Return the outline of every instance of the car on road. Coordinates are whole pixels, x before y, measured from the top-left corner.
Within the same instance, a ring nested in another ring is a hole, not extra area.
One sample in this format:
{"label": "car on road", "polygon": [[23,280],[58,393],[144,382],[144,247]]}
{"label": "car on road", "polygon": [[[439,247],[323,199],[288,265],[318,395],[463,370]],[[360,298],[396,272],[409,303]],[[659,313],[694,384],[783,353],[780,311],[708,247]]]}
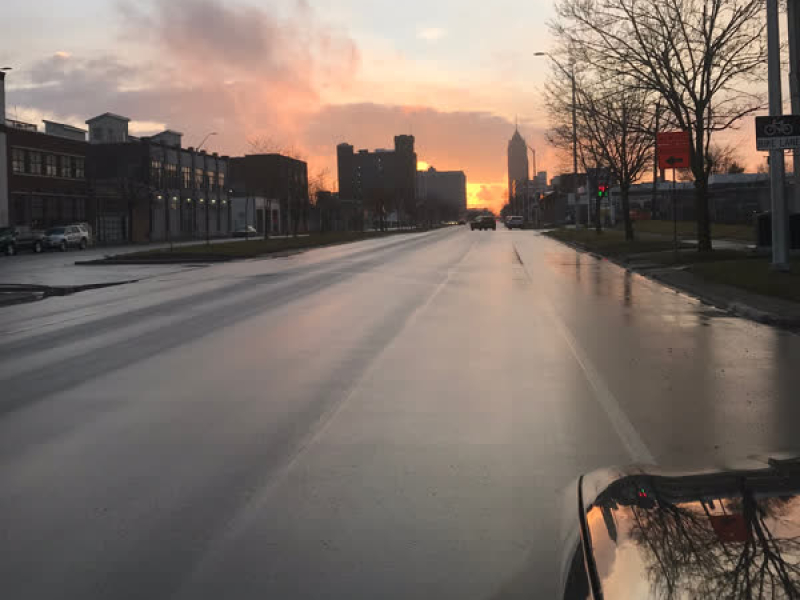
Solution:
{"label": "car on road", "polygon": [[505,223],[507,229],[511,229],[515,228],[522,229],[524,224],[524,218],[521,216],[508,216]]}
{"label": "car on road", "polygon": [[70,247],[76,247],[82,250],[87,248],[89,243],[89,236],[88,231],[84,229],[79,225],[67,225],[69,226],[55,227],[47,230],[43,239],[45,247],[51,249],[57,249],[61,251],[65,251]]}
{"label": "car on road", "polygon": [[27,226],[16,226],[10,227],[0,228],[0,250],[7,255],[11,256],[22,250],[30,250],[36,253],[42,252],[44,245],[44,233],[38,230],[34,230]]}
{"label": "car on road", "polygon": [[489,229],[496,230],[496,222],[494,217],[489,215],[482,215],[473,220],[470,225],[471,230],[484,230]]}
{"label": "car on road", "polygon": [[236,238],[241,238],[258,235],[257,230],[252,226],[247,226],[238,229],[232,232],[232,236]]}

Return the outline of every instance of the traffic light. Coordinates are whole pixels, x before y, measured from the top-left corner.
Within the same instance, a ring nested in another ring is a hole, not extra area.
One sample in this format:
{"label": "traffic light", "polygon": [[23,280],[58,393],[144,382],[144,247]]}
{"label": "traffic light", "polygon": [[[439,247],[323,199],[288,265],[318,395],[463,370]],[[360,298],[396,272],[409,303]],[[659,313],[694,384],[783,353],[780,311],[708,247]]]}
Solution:
{"label": "traffic light", "polygon": [[597,192],[598,198],[603,198],[607,196],[608,190],[608,186],[604,184],[599,184],[597,189],[598,191]]}

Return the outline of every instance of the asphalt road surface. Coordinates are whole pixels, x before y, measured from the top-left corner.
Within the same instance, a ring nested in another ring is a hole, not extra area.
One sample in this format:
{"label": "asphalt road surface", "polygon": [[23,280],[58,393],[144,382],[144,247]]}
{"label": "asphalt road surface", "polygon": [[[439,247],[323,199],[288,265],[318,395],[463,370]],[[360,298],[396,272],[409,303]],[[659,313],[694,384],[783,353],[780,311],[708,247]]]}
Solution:
{"label": "asphalt road surface", "polygon": [[0,598],[64,598],[439,598],[488,599],[553,596],[557,582],[561,514],[576,514],[562,491],[581,473],[605,465],[651,461],[674,466],[715,465],[746,455],[798,449],[800,337],[731,317],[605,262],[573,251],[531,231],[472,232],[460,227],[316,250],[284,259],[258,260],[164,274],[138,283],[2,309],[0,326]]}

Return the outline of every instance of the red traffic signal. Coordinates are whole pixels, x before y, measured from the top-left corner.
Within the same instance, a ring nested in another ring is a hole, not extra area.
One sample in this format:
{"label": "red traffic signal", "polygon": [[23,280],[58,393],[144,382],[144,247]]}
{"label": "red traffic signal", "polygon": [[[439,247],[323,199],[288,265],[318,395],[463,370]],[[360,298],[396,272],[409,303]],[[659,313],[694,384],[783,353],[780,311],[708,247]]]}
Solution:
{"label": "red traffic signal", "polygon": [[608,186],[604,184],[599,184],[597,188],[598,192],[597,191],[598,197],[602,198],[606,196],[608,192]]}

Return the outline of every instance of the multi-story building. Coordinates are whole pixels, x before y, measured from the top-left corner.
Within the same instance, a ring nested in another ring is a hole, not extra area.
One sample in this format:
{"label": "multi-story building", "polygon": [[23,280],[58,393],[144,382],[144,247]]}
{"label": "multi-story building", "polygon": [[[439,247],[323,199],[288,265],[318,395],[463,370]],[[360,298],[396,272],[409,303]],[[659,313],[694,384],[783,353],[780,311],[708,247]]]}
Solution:
{"label": "multi-story building", "polygon": [[417,171],[417,198],[431,220],[456,220],[460,218],[466,213],[467,205],[466,176],[463,171],[437,171],[433,166],[426,171]]}
{"label": "multi-story building", "polygon": [[[254,225],[263,233],[265,226],[270,232],[283,234],[301,228],[307,228],[308,210],[309,206],[307,162],[279,154],[254,154],[232,158],[230,162],[231,186],[237,215],[244,210],[250,225]],[[249,215],[254,217],[254,221],[250,221]]]}
{"label": "multi-story building", "polygon": [[168,130],[153,136],[138,138],[128,134],[128,118],[109,113],[89,119],[89,145],[87,154],[88,176],[94,191],[110,199],[115,210],[97,215],[98,231],[121,236],[135,242],[198,238],[228,235],[231,229],[229,188],[227,182],[229,157],[190,148],[182,148],[182,133]]}
{"label": "multi-story building", "polygon": [[6,224],[29,225],[35,228],[47,228],[54,225],[76,222],[86,222],[93,223],[100,199],[94,197],[89,188],[85,171],[86,154],[88,145],[85,141],[58,136],[39,131],[36,125],[5,119],[4,132],[6,161],[3,166],[7,176],[2,194],[7,198],[4,212]]}
{"label": "multi-story building", "polygon": [[0,226],[15,225],[29,225],[40,228],[78,221],[91,223],[101,198],[92,198],[87,182],[85,167],[87,144],[83,130],[66,125],[45,121],[45,131],[41,132],[36,125],[5,118],[5,103],[4,72],[0,70]]}
{"label": "multi-story building", "polygon": [[345,143],[337,146],[339,194],[342,199],[359,201],[369,211],[379,219],[391,212],[402,213],[407,218],[415,218],[417,210],[416,187],[416,174],[417,156],[414,150],[414,137],[409,135],[402,135],[394,137],[394,150],[379,149],[373,152],[366,150],[360,150],[356,153],[353,146]]}
{"label": "multi-story building", "polygon": [[521,192],[526,188],[529,177],[528,147],[526,142],[516,128],[514,133],[508,144],[508,191],[510,204],[515,207],[515,200],[522,196]]}

